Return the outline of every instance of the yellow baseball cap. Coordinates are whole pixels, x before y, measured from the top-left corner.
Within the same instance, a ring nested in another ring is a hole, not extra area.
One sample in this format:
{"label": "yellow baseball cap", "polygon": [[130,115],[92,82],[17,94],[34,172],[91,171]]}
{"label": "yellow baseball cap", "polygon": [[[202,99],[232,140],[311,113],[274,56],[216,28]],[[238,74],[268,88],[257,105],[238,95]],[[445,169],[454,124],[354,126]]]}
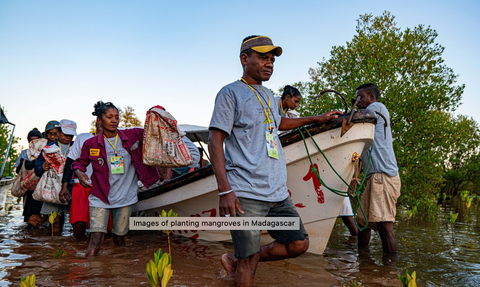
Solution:
{"label": "yellow baseball cap", "polygon": [[274,46],[272,41],[269,37],[265,36],[257,36],[244,41],[241,46],[240,53],[241,53],[246,50],[251,48],[253,50],[259,53],[264,53],[273,52],[275,56],[280,56],[282,53],[282,48],[279,46]]}

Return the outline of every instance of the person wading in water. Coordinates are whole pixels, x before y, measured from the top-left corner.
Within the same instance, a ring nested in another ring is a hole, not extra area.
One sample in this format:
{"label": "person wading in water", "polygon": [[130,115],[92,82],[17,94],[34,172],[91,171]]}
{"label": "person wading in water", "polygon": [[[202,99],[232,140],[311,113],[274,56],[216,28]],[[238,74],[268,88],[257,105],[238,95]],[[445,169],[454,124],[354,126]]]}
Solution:
{"label": "person wading in water", "polygon": [[[97,135],[85,141],[82,148],[80,157],[75,161],[73,168],[82,186],[87,188],[91,187],[91,193],[89,197],[90,211],[90,230],[91,235],[87,255],[97,255],[106,233],[110,211],[112,212],[113,224],[112,232],[114,244],[118,246],[125,246],[125,236],[128,231],[129,218],[134,204],[138,201],[137,195],[138,179],[148,188],[160,179],[157,168],[144,165],[142,160],[143,128],[137,128],[118,130],[119,120],[119,111],[112,103],[99,101],[94,105],[97,120],[101,125],[102,131]],[[85,173],[87,165],[92,164],[93,173],[91,179]]]}
{"label": "person wading in water", "polygon": [[[286,185],[286,168],[284,154],[277,134],[279,130],[288,130],[313,123],[322,123],[338,117],[339,112],[335,111],[308,118],[283,118],[278,111],[280,107],[268,88],[262,87],[262,82],[269,80],[272,74],[275,57],[282,55],[282,48],[273,45],[272,40],[265,36],[250,36],[243,40],[240,51],[240,59],[243,69],[242,78],[222,88],[216,97],[214,110],[209,127],[209,149],[220,196],[219,205],[220,216],[261,217],[300,217],[289,195]],[[227,272],[235,272],[235,285],[240,286],[252,286],[255,271],[259,261],[270,261],[296,257],[307,251],[309,244],[308,236],[301,222],[299,230],[268,231],[275,241],[265,246],[260,246],[261,230],[230,230],[236,254],[223,254],[222,262]],[[272,141],[277,143],[265,148]]]}

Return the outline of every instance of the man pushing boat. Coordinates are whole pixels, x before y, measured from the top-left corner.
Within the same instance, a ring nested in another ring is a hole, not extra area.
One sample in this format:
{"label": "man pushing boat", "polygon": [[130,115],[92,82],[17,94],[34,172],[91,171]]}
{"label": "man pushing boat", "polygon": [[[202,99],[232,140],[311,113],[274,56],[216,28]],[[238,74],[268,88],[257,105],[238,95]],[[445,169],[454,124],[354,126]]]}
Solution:
{"label": "man pushing boat", "polygon": [[[209,149],[220,196],[219,205],[220,216],[261,217],[300,217],[289,195],[286,184],[287,176],[284,154],[277,134],[278,130],[288,130],[314,123],[321,123],[337,118],[340,112],[333,111],[317,116],[301,118],[282,118],[278,112],[279,107],[268,88],[262,87],[262,82],[269,80],[273,72],[274,59],[282,54],[282,47],[274,46],[271,39],[265,36],[249,36],[242,41],[240,52],[240,59],[243,69],[243,75],[241,79],[225,86],[218,93],[215,102],[215,107],[209,127]],[[308,236],[300,219],[300,230],[267,231],[276,241],[264,246],[260,246],[261,230],[230,230],[236,254],[224,254],[221,259],[226,271],[234,274],[235,286],[252,286],[255,271],[259,261],[270,261],[296,257],[307,251],[309,244]]]}
{"label": "man pushing boat", "polygon": [[[395,221],[397,200],[400,195],[401,181],[399,176],[397,163],[394,152],[389,113],[385,105],[379,102],[380,93],[376,85],[371,83],[367,83],[357,87],[356,95],[361,98],[358,104],[359,108],[373,110],[377,115],[377,121],[375,129],[375,136],[370,165],[367,174],[367,179],[366,188],[361,200],[361,204],[365,212],[368,222],[367,229],[358,231],[358,243],[359,247],[368,246],[371,238],[371,229],[377,230],[380,236],[384,253],[397,253],[398,249],[393,227],[393,222]],[[357,213],[357,222],[363,226],[367,223],[362,213]],[[363,162],[367,163],[367,152],[362,159]]]}

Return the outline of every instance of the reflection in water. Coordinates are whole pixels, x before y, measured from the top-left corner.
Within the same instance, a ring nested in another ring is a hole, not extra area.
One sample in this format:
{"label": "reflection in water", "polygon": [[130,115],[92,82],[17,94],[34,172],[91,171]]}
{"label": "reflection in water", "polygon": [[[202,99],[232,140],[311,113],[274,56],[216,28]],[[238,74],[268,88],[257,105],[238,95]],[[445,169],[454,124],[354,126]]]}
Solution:
{"label": "reflection in water", "polygon": [[[324,256],[306,254],[294,259],[259,264],[254,286],[353,286],[352,279],[366,286],[402,286],[396,274],[404,275],[406,269],[417,272],[417,281],[419,286],[480,286],[480,248],[478,238],[480,228],[477,220],[479,211],[477,207],[471,207],[468,216],[460,217],[459,222],[455,227],[455,241],[442,214],[437,222],[411,222],[408,229],[401,210],[399,209],[395,229],[400,251],[398,255],[384,257],[379,236],[372,233],[371,245],[367,248],[359,250],[356,245],[356,238],[350,236],[340,219],[336,224]],[[0,214],[0,286],[18,286],[22,276],[36,274],[38,286],[149,286],[145,270],[146,264],[160,247],[164,250],[168,248],[166,235],[159,232],[129,232],[126,247],[114,247],[111,237],[107,237],[99,256],[91,258],[83,257],[88,242],[75,240],[71,235],[71,228],[68,223],[62,235],[51,237],[48,229],[27,230],[22,220],[20,206],[16,206],[11,212]],[[174,274],[168,286],[233,286],[233,280],[224,273],[220,260],[221,254],[234,251],[231,244],[200,241],[194,241],[175,235],[172,239],[172,259]],[[55,259],[52,254],[62,247],[66,252],[67,258]]]}
{"label": "reflection in water", "polygon": [[480,286],[480,244],[478,240],[480,229],[478,218],[479,214],[479,206],[471,206],[468,215],[459,217],[459,221],[455,227],[455,234],[453,239],[451,230],[445,218],[450,211],[461,213],[461,207],[456,206],[456,208],[448,207],[443,210],[437,222],[425,222],[418,219],[407,228],[405,214],[400,208],[397,212],[397,221],[394,227],[399,249],[398,256],[389,257],[383,255],[380,237],[372,232],[372,240],[368,249],[358,249],[353,238],[345,241],[348,237],[348,231],[338,219],[324,255],[327,262],[327,271],[344,284],[351,284],[351,280],[356,280],[367,286],[401,286],[397,278],[397,274],[405,275],[405,270],[417,271],[417,282],[419,286]]}

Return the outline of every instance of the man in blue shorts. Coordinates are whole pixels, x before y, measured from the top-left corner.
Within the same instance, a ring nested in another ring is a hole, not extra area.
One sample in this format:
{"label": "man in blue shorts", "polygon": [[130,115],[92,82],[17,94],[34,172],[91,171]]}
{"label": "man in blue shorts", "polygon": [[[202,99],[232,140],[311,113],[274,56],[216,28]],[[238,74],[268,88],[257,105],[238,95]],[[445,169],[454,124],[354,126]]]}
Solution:
{"label": "man in blue shorts", "polygon": [[[282,48],[273,44],[271,39],[265,36],[249,36],[243,40],[240,51],[240,59],[243,69],[243,78],[223,87],[217,95],[214,110],[210,124],[209,150],[218,186],[220,216],[265,217],[300,217],[288,194],[286,183],[286,165],[283,151],[277,135],[278,130],[288,130],[313,123],[322,123],[338,117],[339,111],[329,112],[318,116],[302,118],[282,118],[278,112],[279,105],[268,88],[262,86],[262,81],[268,81],[272,75],[274,59],[282,54]],[[308,236],[301,222],[300,230],[268,231],[275,241],[265,246],[260,246],[261,230],[232,230],[231,234],[236,254],[223,254],[222,262],[226,270],[235,274],[235,286],[252,286],[255,271],[259,261],[270,261],[296,257],[307,251],[309,245]],[[276,146],[267,144],[272,140],[276,142]]]}

